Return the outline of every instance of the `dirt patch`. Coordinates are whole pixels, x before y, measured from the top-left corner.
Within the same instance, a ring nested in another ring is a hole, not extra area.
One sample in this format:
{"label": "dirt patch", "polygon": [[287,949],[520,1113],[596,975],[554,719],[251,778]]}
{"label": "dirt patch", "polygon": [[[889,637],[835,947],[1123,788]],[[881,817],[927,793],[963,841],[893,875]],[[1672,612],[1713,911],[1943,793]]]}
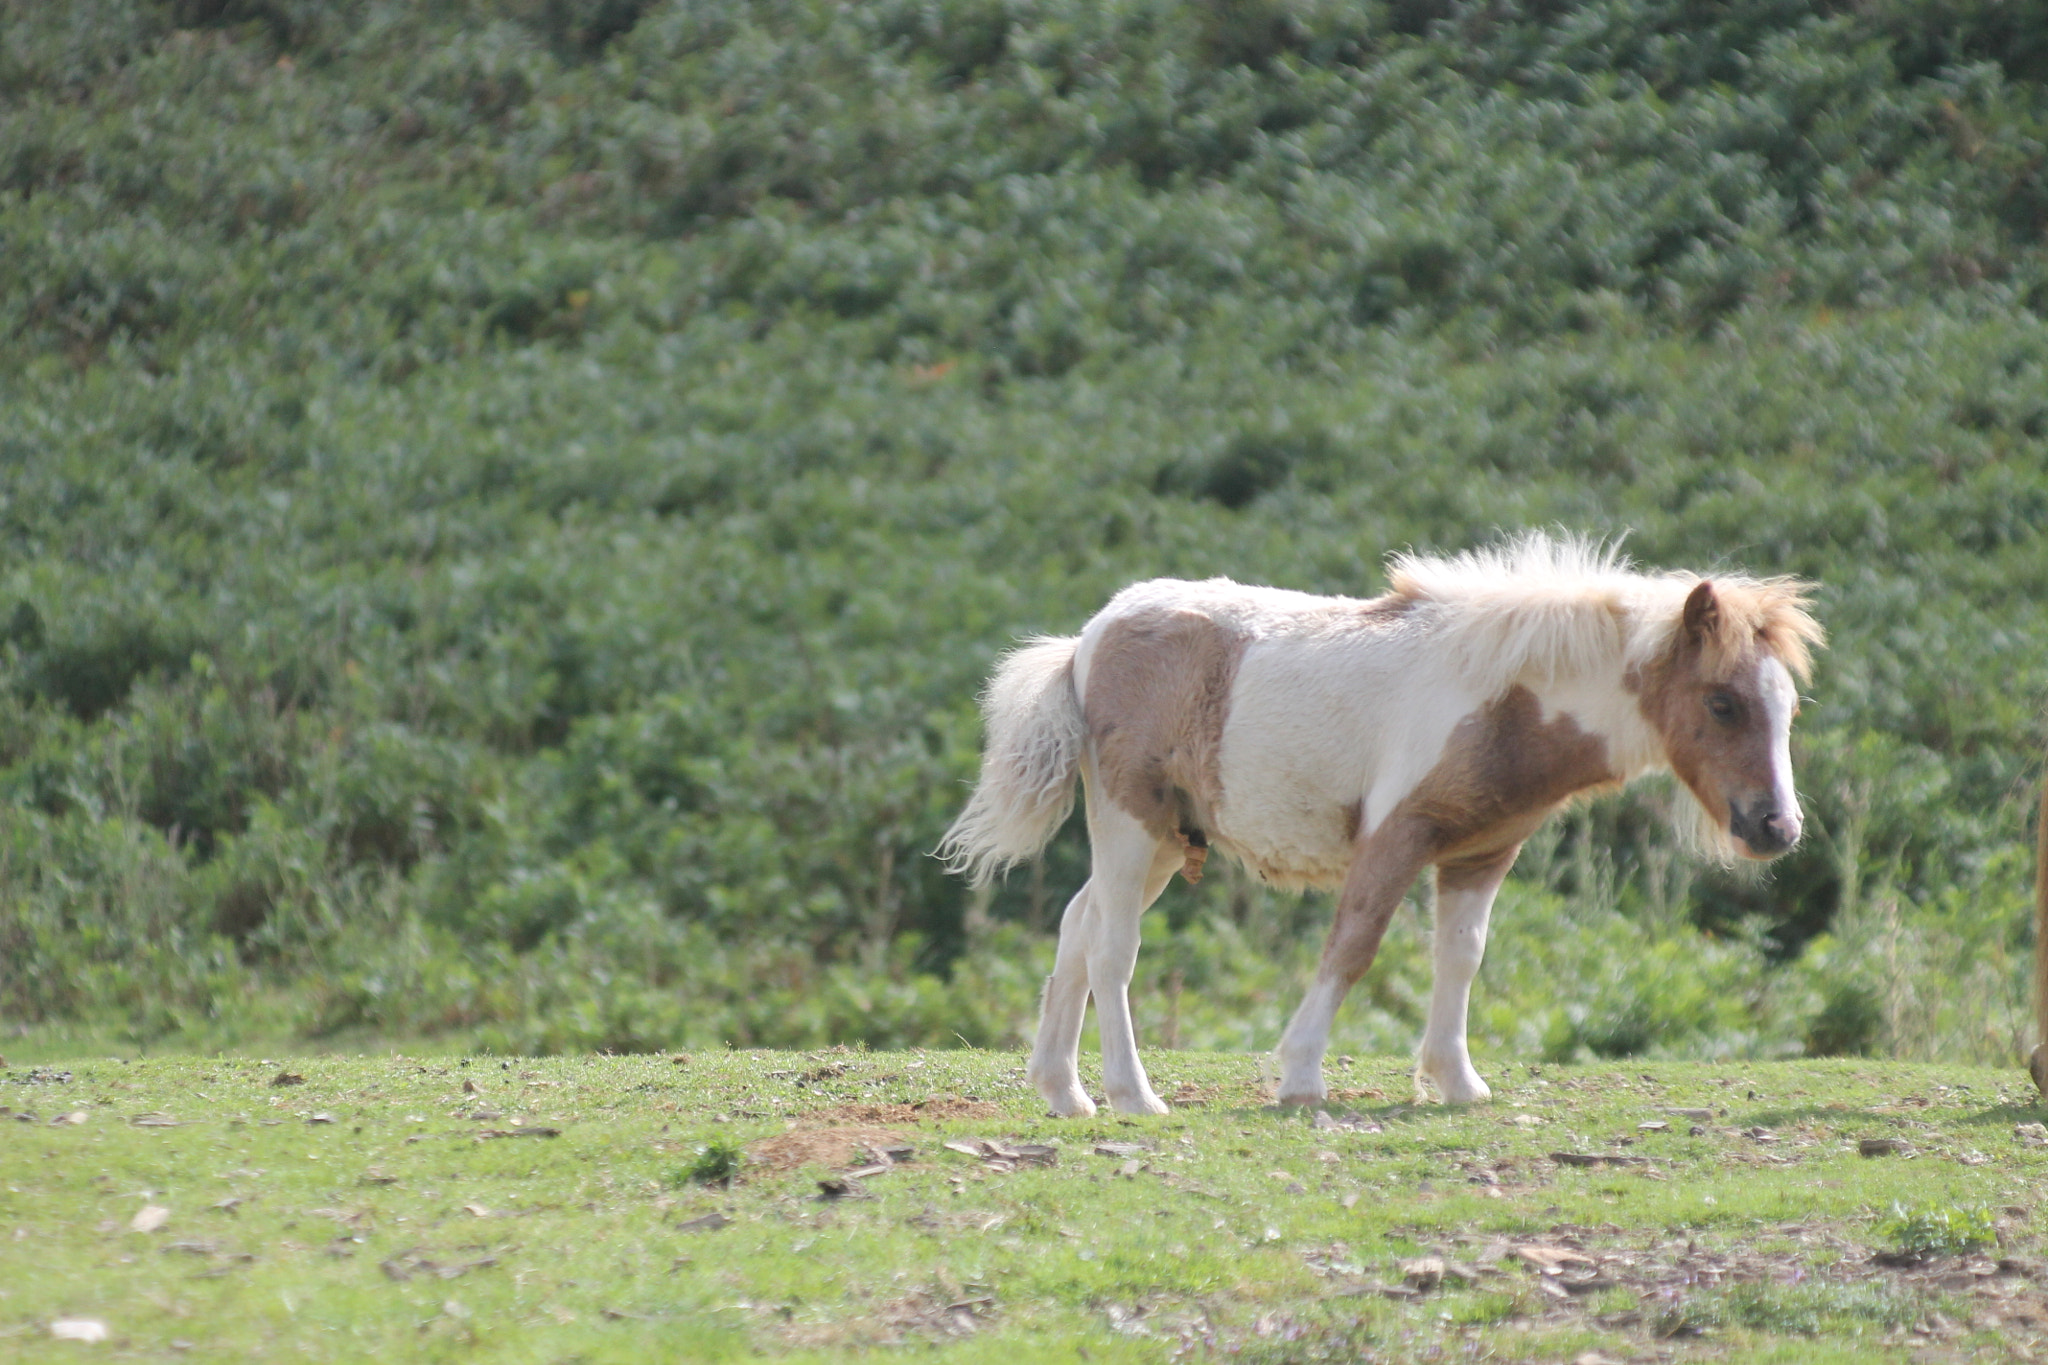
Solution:
{"label": "dirt patch", "polygon": [[1200,1085],[1182,1080],[1172,1094],[1163,1097],[1172,1107],[1193,1108],[1221,1107],[1226,1098],[1226,1088],[1221,1085]]}
{"label": "dirt patch", "polygon": [[819,1128],[801,1128],[750,1143],[746,1148],[749,1172],[760,1171],[779,1173],[815,1165],[838,1169],[868,1165],[875,1159],[872,1153],[904,1144],[908,1136],[899,1130],[876,1126],[840,1126]]}
{"label": "dirt patch", "polygon": [[848,1104],[812,1112],[797,1120],[803,1125],[860,1124],[875,1125],[898,1124],[916,1124],[926,1120],[949,1121],[983,1120],[998,1117],[1001,1111],[998,1105],[988,1101],[943,1097],[915,1103],[870,1104]]}
{"label": "dirt patch", "polygon": [[934,1343],[973,1336],[996,1313],[996,1298],[991,1294],[970,1287],[956,1294],[937,1286],[877,1305],[868,1311],[849,1314],[837,1309],[829,1320],[817,1322],[794,1322],[780,1327],[776,1334],[787,1347],[841,1351],[905,1345],[914,1342]]}

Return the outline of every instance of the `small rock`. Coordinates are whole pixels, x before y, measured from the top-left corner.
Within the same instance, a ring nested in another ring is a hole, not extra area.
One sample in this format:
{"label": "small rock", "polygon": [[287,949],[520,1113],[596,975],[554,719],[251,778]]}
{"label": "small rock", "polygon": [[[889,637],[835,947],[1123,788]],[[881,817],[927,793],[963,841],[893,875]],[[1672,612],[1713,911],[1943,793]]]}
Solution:
{"label": "small rock", "polygon": [[1896,1138],[1866,1138],[1859,1140],[1858,1149],[1860,1155],[1867,1158],[1894,1155],[1909,1156],[1913,1154],[1913,1147],[1904,1140]]}
{"label": "small rock", "polygon": [[677,1224],[678,1230],[687,1231],[714,1231],[728,1226],[734,1220],[719,1212],[713,1212]]}
{"label": "small rock", "polygon": [[1562,1152],[1551,1152],[1550,1158],[1559,1164],[1577,1167],[1604,1167],[1647,1166],[1650,1160],[1645,1157],[1608,1154],[1593,1154]]}
{"label": "small rock", "polygon": [[1534,1243],[1517,1245],[1512,1248],[1514,1255],[1543,1274],[1556,1274],[1569,1265],[1597,1266],[1595,1259],[1587,1254],[1567,1248]]}
{"label": "small rock", "polygon": [[1438,1288],[1445,1277],[1446,1266],[1442,1257],[1428,1256],[1402,1263],[1405,1284],[1418,1291],[1427,1292]]}
{"label": "small rock", "polygon": [[56,1319],[51,1324],[51,1334],[55,1339],[88,1342],[98,1342],[107,1340],[110,1334],[106,1323],[100,1320],[86,1318]]}
{"label": "small rock", "polygon": [[270,1082],[271,1087],[283,1087],[301,1085],[305,1083],[305,1077],[301,1074],[288,1071],[281,1071]]}
{"label": "small rock", "polygon": [[1131,1158],[1150,1150],[1146,1144],[1126,1142],[1099,1142],[1094,1145],[1093,1154],[1118,1158]]}

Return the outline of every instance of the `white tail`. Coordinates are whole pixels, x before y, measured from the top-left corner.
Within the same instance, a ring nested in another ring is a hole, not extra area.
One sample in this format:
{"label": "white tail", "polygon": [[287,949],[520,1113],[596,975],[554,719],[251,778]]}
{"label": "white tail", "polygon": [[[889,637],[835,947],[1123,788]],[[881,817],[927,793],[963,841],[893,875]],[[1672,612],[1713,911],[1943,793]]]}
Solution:
{"label": "white tail", "polygon": [[977,887],[1011,866],[1032,858],[1050,841],[1071,810],[1086,728],[1073,680],[1073,662],[1079,639],[1042,637],[1029,641],[1003,658],[981,699],[986,731],[980,778],[969,803],[946,833],[936,852],[953,872],[967,872]]}

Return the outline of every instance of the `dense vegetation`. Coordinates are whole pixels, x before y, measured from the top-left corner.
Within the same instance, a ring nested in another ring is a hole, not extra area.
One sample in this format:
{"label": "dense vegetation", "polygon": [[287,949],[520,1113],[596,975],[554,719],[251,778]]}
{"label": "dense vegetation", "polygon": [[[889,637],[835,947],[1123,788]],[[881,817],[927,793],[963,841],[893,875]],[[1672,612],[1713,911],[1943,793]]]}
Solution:
{"label": "dense vegetation", "polygon": [[[2026,791],[2038,772],[2048,665],[2048,32],[1997,0],[1617,0],[1573,6],[1538,0],[769,0],[658,4],[636,0],[102,0],[0,7],[0,1018],[25,1031],[116,1029],[143,1041],[446,1031],[503,1048],[1000,1040],[1027,1026],[1060,900],[1081,876],[1080,832],[981,900],[926,858],[975,769],[978,680],[1017,634],[1071,630],[1124,581],[1171,572],[1370,594],[1388,548],[1459,549],[1526,525],[1618,536],[1646,563],[1807,575],[1834,638],[1800,725],[1812,838],[1762,882],[1696,868],[1675,855],[1656,788],[1574,813],[1524,856],[1479,993],[1481,1038],[1548,1056],[1730,1050],[2011,1054],[2023,1024]],[[1170,893],[1139,971],[1148,1037],[1202,1045],[1270,1045],[1326,908],[1221,877]],[[1405,1047],[1425,974],[1417,933],[1403,930],[1339,1030],[1353,1047]]]}

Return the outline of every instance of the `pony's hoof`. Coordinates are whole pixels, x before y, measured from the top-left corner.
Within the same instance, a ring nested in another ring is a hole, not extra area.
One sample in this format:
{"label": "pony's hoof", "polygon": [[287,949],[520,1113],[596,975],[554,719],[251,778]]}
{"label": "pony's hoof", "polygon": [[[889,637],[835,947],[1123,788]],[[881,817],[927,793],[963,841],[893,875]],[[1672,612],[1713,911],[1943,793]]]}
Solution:
{"label": "pony's hoof", "polygon": [[1164,1115],[1171,1112],[1170,1107],[1156,1096],[1149,1093],[1145,1093],[1132,1097],[1110,1096],[1111,1107],[1117,1112],[1127,1114]]}
{"label": "pony's hoof", "polygon": [[1055,1117],[1068,1118],[1091,1118],[1097,1111],[1097,1106],[1076,1083],[1070,1087],[1039,1087],[1040,1093]]}
{"label": "pony's hoof", "polygon": [[1489,1102],[1492,1098],[1490,1088],[1474,1073],[1469,1072],[1464,1076],[1444,1081],[1425,1074],[1417,1078],[1419,1082],[1434,1090],[1441,1103],[1448,1105],[1465,1105]]}
{"label": "pony's hoof", "polygon": [[1321,1090],[1312,1091],[1302,1090],[1282,1093],[1276,1102],[1283,1107],[1300,1107],[1319,1106],[1327,1103],[1327,1094]]}

